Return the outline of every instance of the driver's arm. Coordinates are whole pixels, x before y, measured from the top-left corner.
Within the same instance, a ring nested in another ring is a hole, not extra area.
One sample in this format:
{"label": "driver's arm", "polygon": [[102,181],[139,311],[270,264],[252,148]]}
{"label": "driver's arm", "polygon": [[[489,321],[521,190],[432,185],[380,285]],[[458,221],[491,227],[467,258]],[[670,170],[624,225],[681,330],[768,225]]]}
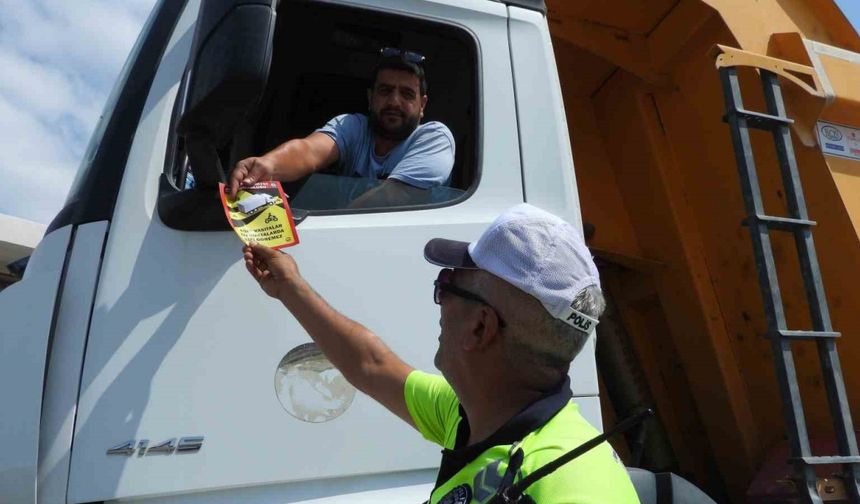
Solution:
{"label": "driver's arm", "polygon": [[305,138],[291,140],[282,144],[264,155],[259,157],[249,157],[238,162],[231,173],[229,182],[230,194],[234,196],[241,185],[249,185],[257,182],[270,180],[295,181],[337,162],[339,158],[339,151],[334,139],[323,133],[315,132]]}

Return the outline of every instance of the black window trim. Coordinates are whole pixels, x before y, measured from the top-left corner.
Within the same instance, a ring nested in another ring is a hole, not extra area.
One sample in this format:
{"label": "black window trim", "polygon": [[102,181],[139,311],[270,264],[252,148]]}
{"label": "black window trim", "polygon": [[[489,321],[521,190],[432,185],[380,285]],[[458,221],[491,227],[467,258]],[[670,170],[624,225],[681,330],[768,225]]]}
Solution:
{"label": "black window trim", "polygon": [[155,8],[153,21],[146,33],[139,36],[143,38],[138,52],[134,59],[109,117],[100,139],[90,139],[99,143],[89,161],[85,160],[79,168],[80,178],[76,194],[70,194],[70,198],[77,196],[74,200],[67,200],[63,207],[47,227],[46,234],[70,224],[77,225],[92,222],[112,220],[120,188],[130,152],[142,114],[161,61],[187,0],[162,0]]}

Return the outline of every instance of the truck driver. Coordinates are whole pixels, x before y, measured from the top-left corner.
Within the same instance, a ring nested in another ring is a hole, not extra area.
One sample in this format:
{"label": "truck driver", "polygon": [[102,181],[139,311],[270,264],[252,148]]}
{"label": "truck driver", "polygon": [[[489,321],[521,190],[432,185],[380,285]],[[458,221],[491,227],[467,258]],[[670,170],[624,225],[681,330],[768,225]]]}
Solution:
{"label": "truck driver", "polygon": [[420,124],[428,101],[426,75],[423,66],[424,56],[413,52],[384,47],[374,71],[372,87],[368,91],[368,114],[344,114],[331,119],[326,125],[304,138],[290,140],[262,156],[246,158],[238,162],[230,175],[229,190],[234,197],[239,187],[261,181],[276,179],[288,182],[295,181],[340,162],[343,175],[384,180],[380,185],[364,193],[351,203],[351,207],[386,206],[407,204],[415,200],[417,195],[432,187],[448,184],[454,162],[455,142],[449,129],[439,121]]}

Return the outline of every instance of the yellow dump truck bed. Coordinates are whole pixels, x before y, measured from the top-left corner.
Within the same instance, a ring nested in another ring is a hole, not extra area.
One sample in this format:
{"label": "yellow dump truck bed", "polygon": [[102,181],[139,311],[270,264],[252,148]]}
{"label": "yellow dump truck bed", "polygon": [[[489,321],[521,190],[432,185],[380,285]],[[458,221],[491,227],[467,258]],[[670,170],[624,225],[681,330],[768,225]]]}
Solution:
{"label": "yellow dump truck bed", "polygon": [[[783,85],[789,115],[795,119],[792,136],[810,216],[818,224],[813,233],[834,327],[843,334],[838,346],[855,423],[860,416],[860,370],[852,365],[860,358],[860,171],[860,153],[839,155],[818,141],[824,123],[835,125],[845,134],[860,133],[860,38],[832,0],[549,0],[548,13],[570,129],[583,218],[595,228],[590,244],[603,261],[603,278],[615,312],[605,339],[616,340],[642,380],[632,381],[657,408],[663,457],[655,461],[690,477],[718,498],[740,503],[786,436],[772,356],[749,232],[742,224],[745,213],[729,129],[722,119],[725,112],[719,74],[715,67],[715,46],[719,44],[812,67],[816,80],[801,77],[816,94],[787,81]],[[792,345],[811,438],[826,440],[834,438],[814,342],[799,342]],[[797,329],[809,329],[810,321],[793,238],[786,234],[772,237],[788,324]],[[785,198],[770,134],[754,131],[753,142],[765,206],[771,215],[786,215]],[[755,69],[740,69],[748,109],[762,110],[762,91]],[[604,383],[623,388],[609,374],[633,371],[613,368],[599,355]],[[622,415],[626,404],[613,404],[604,409]],[[617,403],[624,391],[609,390],[609,399]]]}

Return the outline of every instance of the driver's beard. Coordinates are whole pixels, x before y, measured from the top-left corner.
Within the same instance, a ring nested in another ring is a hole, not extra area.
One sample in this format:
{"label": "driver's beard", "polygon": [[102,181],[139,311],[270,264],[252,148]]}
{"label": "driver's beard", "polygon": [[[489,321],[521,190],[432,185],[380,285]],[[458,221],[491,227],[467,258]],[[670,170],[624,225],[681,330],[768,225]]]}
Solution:
{"label": "driver's beard", "polygon": [[371,110],[369,116],[369,120],[372,132],[378,137],[393,141],[402,141],[409,137],[417,127],[420,119],[418,115],[404,117],[401,127],[395,128],[387,128],[383,123],[378,113]]}

